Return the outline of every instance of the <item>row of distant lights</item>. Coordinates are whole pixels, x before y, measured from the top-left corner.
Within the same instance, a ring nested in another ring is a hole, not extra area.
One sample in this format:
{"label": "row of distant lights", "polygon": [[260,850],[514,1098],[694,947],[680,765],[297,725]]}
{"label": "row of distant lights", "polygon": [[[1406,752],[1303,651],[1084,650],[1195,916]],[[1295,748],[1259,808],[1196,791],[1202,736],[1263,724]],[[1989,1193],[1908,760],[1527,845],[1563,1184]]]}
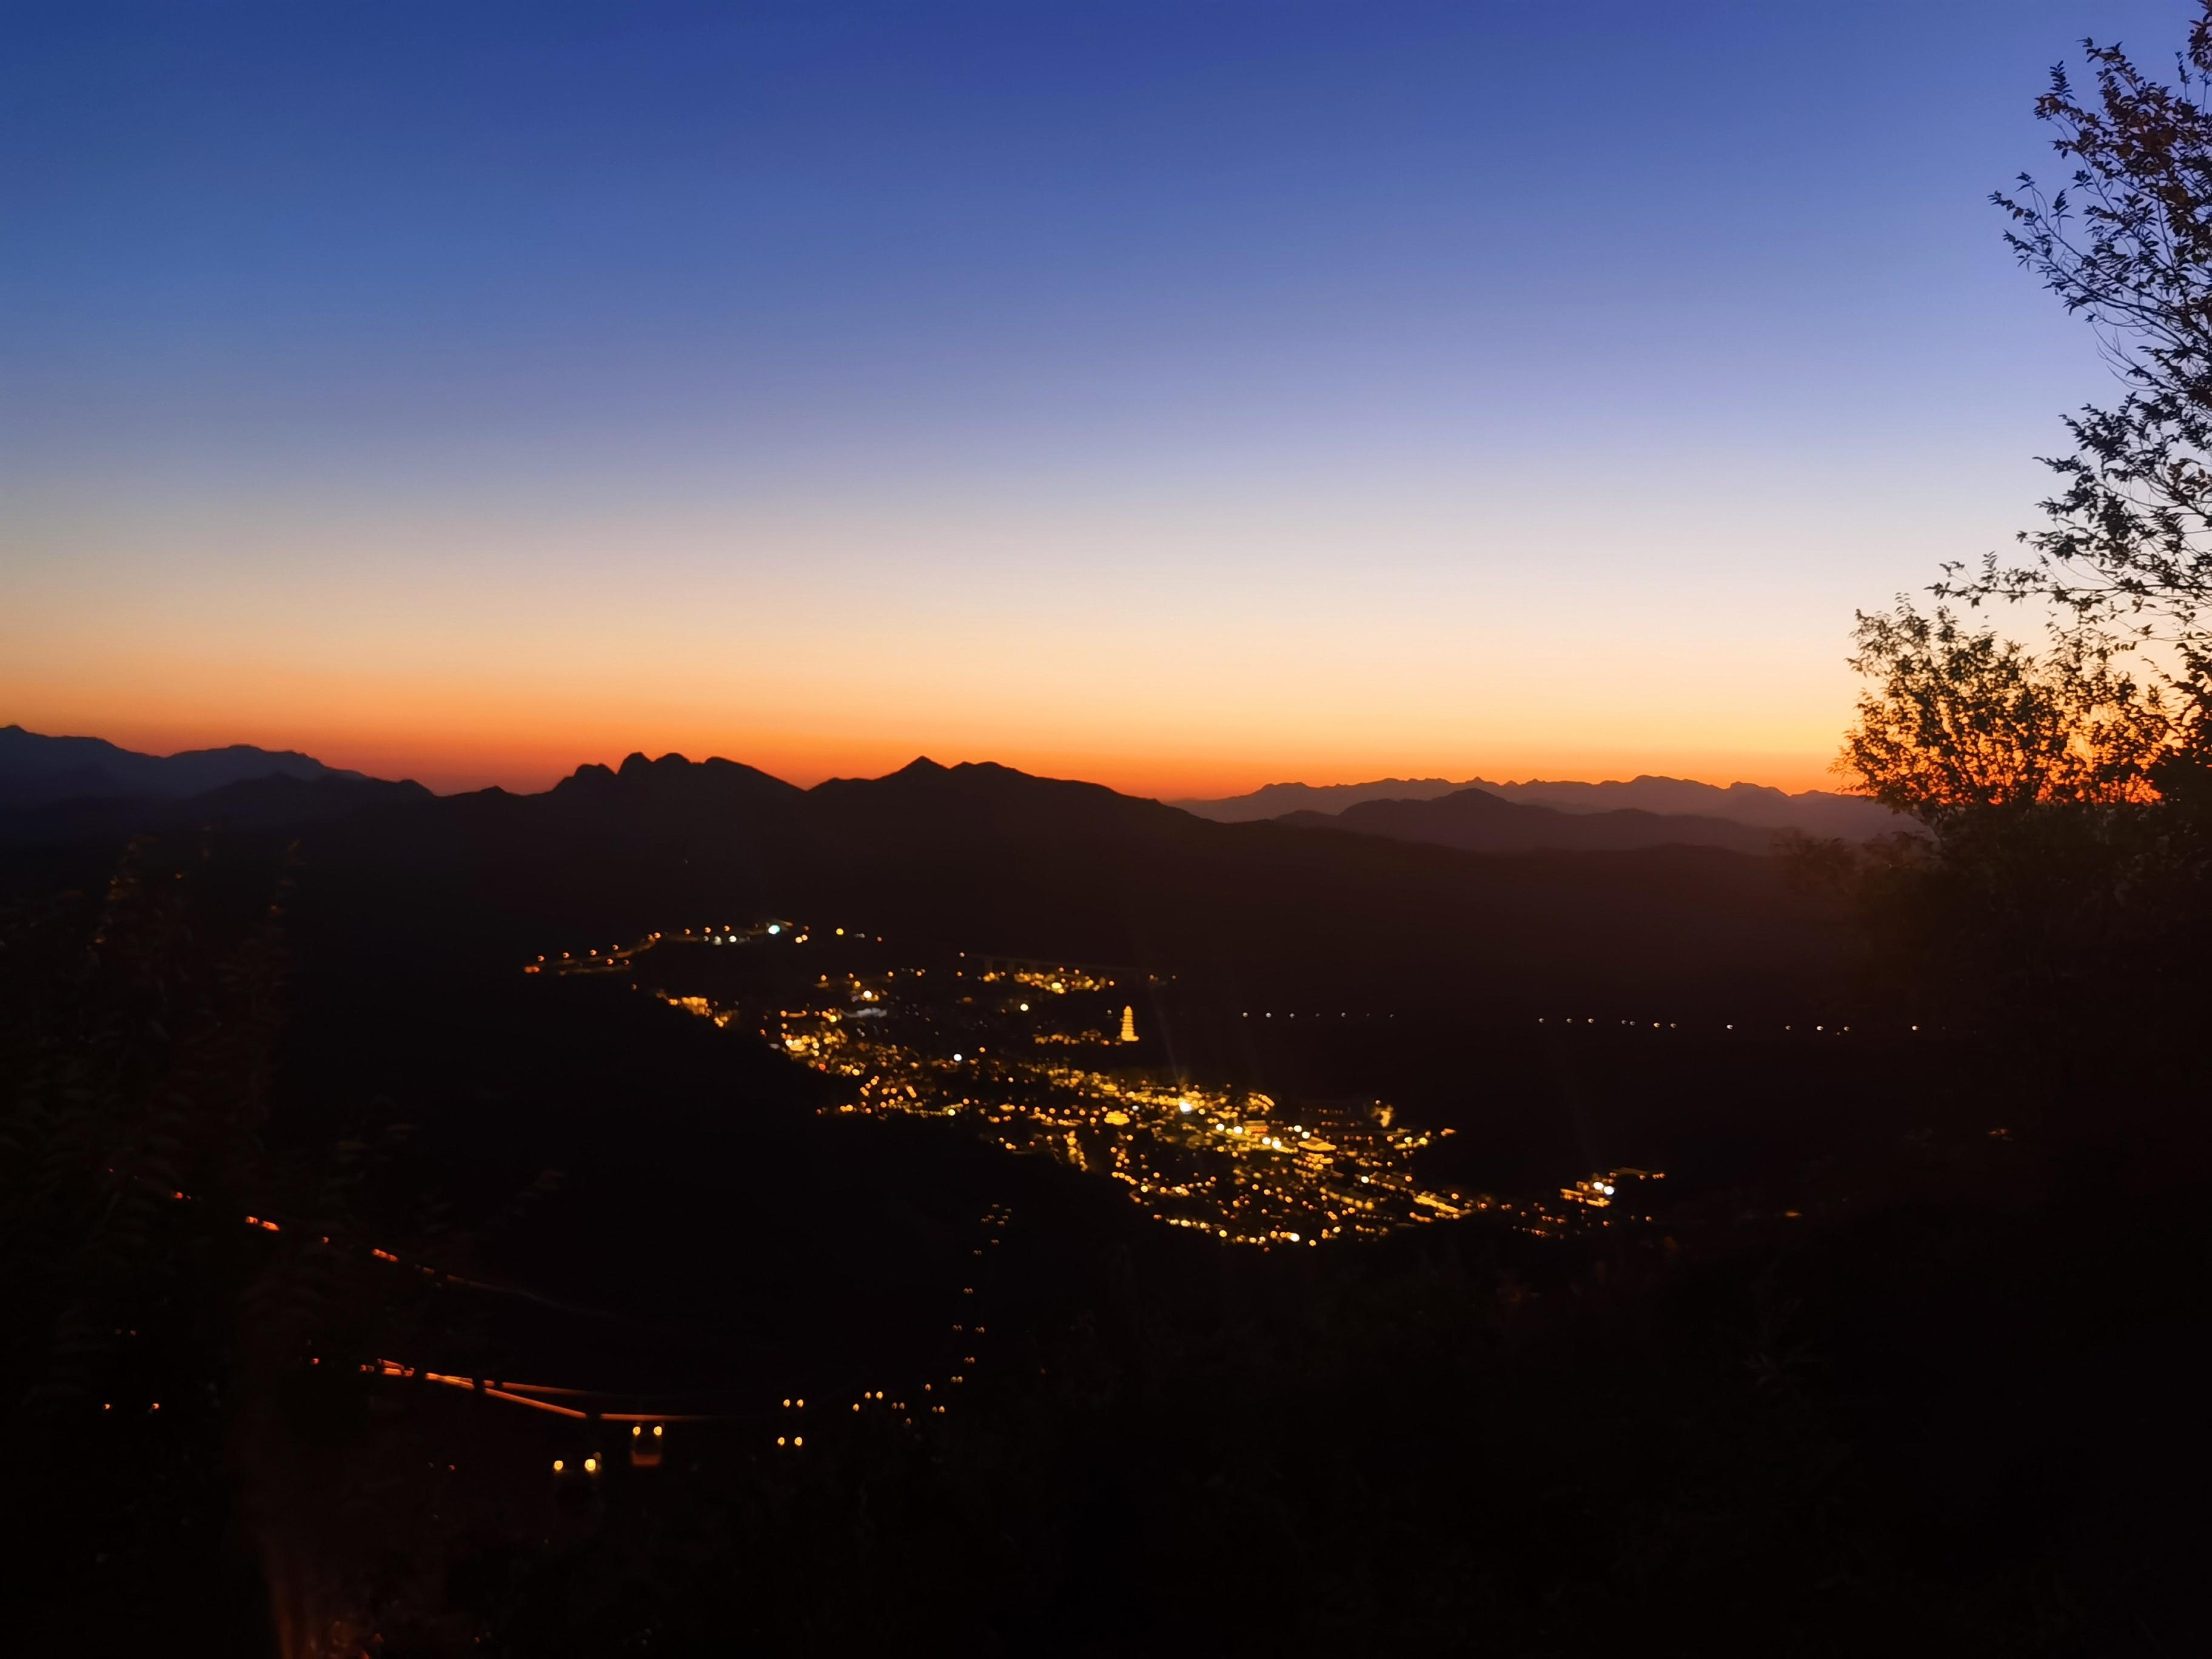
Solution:
{"label": "row of distant lights", "polygon": [[[857,1414],[862,1411],[864,1404],[886,1402],[885,1390],[863,1391],[860,1401],[853,1403],[852,1411]],[[793,1449],[804,1449],[803,1435],[777,1436],[776,1445]],[[781,1403],[786,1409],[803,1410],[805,1406],[805,1398],[786,1397]],[[889,1402],[890,1410],[906,1410],[906,1401],[902,1401]],[[929,1409],[942,1415],[947,1408],[942,1404],[932,1402]],[[952,1384],[964,1382],[964,1375],[954,1375],[948,1379]],[[986,1328],[979,1324],[975,1327],[974,1334],[984,1334]],[[965,1332],[965,1324],[957,1323],[952,1328],[955,1332]],[[967,1355],[964,1362],[971,1365],[976,1363],[975,1355]],[[923,1392],[933,1392],[932,1383],[923,1382]],[[963,1295],[974,1295],[973,1286],[963,1287]]]}
{"label": "row of distant lights", "polygon": [[[1595,1025],[1597,1022],[1595,1018],[1580,1018],[1569,1017],[1559,1023],[1570,1025],[1581,1024]],[[1653,1021],[1650,1029],[1679,1030],[1677,1023]],[[1640,1025],[1641,1022],[1622,1019],[1616,1022],[1622,1026]],[[1273,1018],[1273,1011],[1261,1011],[1262,1018]],[[1826,1024],[1815,1024],[1813,1029],[1817,1032],[1826,1032]],[[1294,1012],[1285,1012],[1285,1018],[1295,1019],[1299,1016]],[[1838,1027],[1838,1032],[1849,1032],[1851,1027],[1845,1025]],[[1252,1017],[1252,1011],[1243,1011],[1242,1017],[1248,1019]],[[1784,1031],[1794,1031],[1794,1024],[1784,1024]],[[1349,1012],[1340,1012],[1339,1018],[1349,1018]],[[1724,1023],[1723,1030],[1734,1030],[1735,1025]],[[1916,1033],[1921,1028],[1915,1023],[1909,1029]],[[1539,1017],[1538,1024],[1549,1023],[1546,1018]],[[1021,1012],[1028,1012],[1028,1004],[1022,1004]],[[1389,1013],[1384,1018],[1395,1018],[1395,1013]],[[1325,1018],[1325,1014],[1315,1014],[1312,1018]]]}
{"label": "row of distant lights", "polygon": [[[804,1448],[804,1436],[777,1436],[776,1444],[780,1447]],[[595,1475],[599,1472],[600,1460],[595,1455],[587,1455],[581,1462],[582,1472],[588,1475]],[[559,1474],[567,1471],[566,1459],[555,1458],[551,1465],[553,1474]],[[787,1408],[804,1408],[804,1399],[786,1399],[782,1404]],[[653,1437],[659,1439],[665,1437],[665,1427],[656,1424],[651,1430]],[[632,1437],[641,1439],[644,1434],[643,1425],[632,1425]]]}
{"label": "row of distant lights", "polygon": [[[803,1434],[778,1435],[775,1443],[779,1448],[803,1449],[805,1442]],[[600,1459],[595,1455],[584,1458],[580,1468],[586,1475],[597,1476],[600,1468]],[[783,1397],[781,1404],[787,1410],[805,1410],[806,1401],[803,1396]],[[879,1402],[885,1401],[885,1391],[875,1390],[863,1395],[862,1401]],[[557,1475],[565,1473],[568,1466],[565,1458],[552,1459],[552,1472]],[[665,1426],[654,1424],[651,1433],[655,1439],[665,1437]],[[644,1431],[643,1425],[632,1425],[632,1437],[642,1438]],[[955,1376],[949,1380],[956,1383],[964,1381],[963,1376]],[[903,1409],[904,1401],[894,1402],[893,1409]],[[852,1408],[856,1413],[863,1408],[857,1401]],[[938,1404],[933,1409],[941,1413],[946,1408]],[[983,1326],[975,1327],[977,1334],[983,1333]],[[974,1294],[972,1287],[968,1287],[963,1294]],[[974,1364],[975,1356],[967,1356],[968,1363]],[[925,1391],[929,1390],[931,1384],[924,1383]],[[964,1328],[956,1324],[955,1331]],[[152,1409],[159,1411],[158,1403]]]}
{"label": "row of distant lights", "polygon": [[[587,1455],[581,1462],[582,1472],[588,1475],[595,1475],[599,1472],[600,1460],[595,1455]],[[567,1468],[566,1460],[556,1457],[551,1463],[552,1472],[556,1474],[563,1474]],[[658,1440],[665,1436],[664,1425],[653,1425],[651,1435]],[[633,1425],[631,1431],[633,1437],[642,1438],[644,1431],[642,1425]]]}
{"label": "row of distant lights", "polygon": [[[741,943],[743,936],[735,931],[726,928],[720,935],[710,929],[704,936],[706,942],[720,945]],[[783,931],[781,924],[770,923],[764,929],[769,936],[779,936]],[[622,947],[610,947],[605,954],[611,958],[620,954],[624,950],[636,950],[637,946]],[[806,943],[810,935],[802,932],[794,934],[793,943]],[[597,957],[602,953],[596,947],[587,950],[586,957]],[[847,930],[840,927],[834,931],[837,936],[843,937]],[[572,953],[563,951],[562,960],[574,960]],[[659,940],[663,935],[655,933],[648,943]],[[548,958],[541,954],[537,959],[541,963]]]}
{"label": "row of distant lights", "polygon": [[[710,943],[737,943],[739,936],[732,933],[722,938],[709,936]],[[1585,1018],[1578,1022],[1574,1017],[1568,1017],[1563,1023],[1570,1025],[1578,1023],[1594,1025],[1596,1022],[1594,1017]],[[781,924],[769,923],[764,931],[770,936],[778,936],[781,932]],[[1663,1023],[1651,1022],[1651,1029],[1678,1029],[1676,1023]],[[795,936],[794,942],[805,943],[809,935],[801,933]],[[1029,1003],[1019,1003],[1019,1012],[1027,1012],[1030,1011]],[[1273,1011],[1262,1011],[1262,1018],[1273,1018]],[[1349,1018],[1349,1011],[1340,1011],[1339,1018]],[[836,936],[844,936],[846,930],[841,927],[835,930]],[[1816,1024],[1814,1028],[1817,1033],[1825,1031],[1825,1024]],[[1638,1023],[1623,1019],[1617,1023],[1623,1025],[1632,1025]],[[1286,1018],[1295,1019],[1297,1016],[1294,1011],[1285,1014]],[[1850,1027],[1845,1025],[1838,1028],[1840,1032],[1849,1032]],[[1251,1018],[1251,1011],[1243,1011],[1242,1018]],[[1732,1023],[1724,1024],[1723,1029],[1731,1030],[1735,1028]],[[1794,1030],[1794,1025],[1784,1024],[1784,1031]],[[1548,1023],[1545,1017],[1539,1017],[1538,1024]],[[1919,1028],[1916,1023],[1909,1028],[1916,1033]],[[963,1057],[957,1053],[952,1057],[957,1062]],[[595,956],[599,953],[593,949],[588,954]],[[1389,1013],[1384,1017],[1395,1018],[1395,1013]],[[1322,1014],[1316,1018],[1326,1018]]]}
{"label": "row of distant lights", "polygon": [[[1595,1024],[1597,1021],[1593,1018],[1578,1018],[1568,1016],[1562,1023],[1571,1026],[1577,1024]],[[1655,1022],[1651,1022],[1651,1029],[1676,1030],[1679,1026],[1674,1023]],[[1622,1019],[1616,1023],[1624,1026],[1640,1025],[1640,1022]],[[1816,1024],[1813,1028],[1815,1032],[1826,1032],[1826,1024]],[[1837,1028],[1839,1034],[1850,1032],[1851,1028],[1848,1024]],[[1794,1024],[1785,1024],[1783,1029],[1786,1031],[1794,1031]],[[1723,1030],[1734,1030],[1734,1024],[1724,1024]],[[1908,1029],[1917,1033],[1920,1028],[1916,1023]],[[1549,1023],[1546,1018],[1539,1016],[1538,1024]]]}

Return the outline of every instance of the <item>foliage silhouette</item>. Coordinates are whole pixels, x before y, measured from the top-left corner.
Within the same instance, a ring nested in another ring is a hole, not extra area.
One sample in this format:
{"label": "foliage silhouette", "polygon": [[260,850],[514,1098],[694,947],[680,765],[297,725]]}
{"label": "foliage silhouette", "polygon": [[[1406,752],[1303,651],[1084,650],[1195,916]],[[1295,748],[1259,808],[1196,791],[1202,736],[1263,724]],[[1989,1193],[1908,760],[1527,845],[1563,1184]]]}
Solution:
{"label": "foliage silhouette", "polygon": [[[2202,1115],[2175,1107],[2203,1073],[2195,1025],[2212,984],[2199,943],[2212,914],[2212,3],[2191,26],[2171,86],[2150,78],[2119,47],[2085,42],[2096,92],[2084,99],[2062,65],[2036,106],[2072,171],[2066,188],[2048,192],[2028,176],[1994,201],[2008,216],[2008,245],[2073,313],[2087,319],[2125,389],[2118,403],[2067,417],[2073,453],[2047,461],[2062,482],[2022,559],[1944,567],[1929,610],[1902,599],[1891,612],[1859,615],[1852,665],[1869,683],[1838,765],[1866,795],[1920,822],[1924,834],[1858,852],[1828,848],[1805,861],[1848,874],[1901,953],[1888,962],[1996,1037],[1993,1064],[2054,1151],[2099,1137],[2133,1141],[2136,1160],[2203,1152]],[[1960,614],[2001,601],[2043,617],[2047,641],[2036,650]]]}

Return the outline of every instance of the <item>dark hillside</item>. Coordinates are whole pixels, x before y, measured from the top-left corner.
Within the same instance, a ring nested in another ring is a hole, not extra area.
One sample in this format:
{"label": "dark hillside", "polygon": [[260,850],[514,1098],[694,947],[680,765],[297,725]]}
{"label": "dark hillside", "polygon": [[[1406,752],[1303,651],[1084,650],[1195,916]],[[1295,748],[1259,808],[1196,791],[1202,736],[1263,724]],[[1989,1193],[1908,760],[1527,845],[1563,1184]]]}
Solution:
{"label": "dark hillside", "polygon": [[360,779],[362,774],[331,768],[296,750],[270,751],[244,744],[160,757],[129,750],[97,738],[47,736],[11,725],[0,728],[0,806],[21,807],[87,799],[182,799],[236,782],[277,776],[307,781],[326,778]]}
{"label": "dark hillside", "polygon": [[652,930],[783,914],[896,933],[927,945],[1132,964],[1182,979],[1229,1005],[1264,999],[1352,1000],[1487,1018],[1540,1009],[1560,996],[1657,1009],[1796,1007],[1835,990],[1838,951],[1826,919],[1771,860],[1718,848],[1667,847],[1595,853],[1537,852],[1498,857],[1275,824],[1217,824],[1092,785],[1036,778],[998,766],[915,764],[881,780],[836,781],[804,792],[738,765],[633,757],[617,773],[592,768],[539,797],[483,794],[381,805],[311,832],[305,854],[333,900],[358,908],[352,936],[381,933],[398,943],[427,936],[519,963],[537,951],[622,943]]}
{"label": "dark hillside", "polygon": [[1632,809],[1583,811],[1507,801],[1486,788],[1470,788],[1431,799],[1389,799],[1358,803],[1334,815],[1299,811],[1276,820],[1299,828],[1327,828],[1432,843],[1479,852],[1509,853],[1540,850],[1621,850],[1669,845],[1709,846],[1759,854],[1771,850],[1771,832],[1725,818]]}

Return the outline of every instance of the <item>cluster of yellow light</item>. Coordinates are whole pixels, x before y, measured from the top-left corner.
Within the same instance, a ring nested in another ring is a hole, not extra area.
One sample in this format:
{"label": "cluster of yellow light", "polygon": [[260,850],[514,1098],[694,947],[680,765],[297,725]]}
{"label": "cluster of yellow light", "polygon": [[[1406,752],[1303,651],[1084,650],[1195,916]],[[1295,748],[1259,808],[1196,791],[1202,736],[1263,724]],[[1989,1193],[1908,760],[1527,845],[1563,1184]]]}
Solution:
{"label": "cluster of yellow light", "polygon": [[[762,1020],[762,1035],[790,1057],[856,1084],[842,1113],[975,1116],[1007,1151],[1041,1152],[1119,1181],[1161,1221],[1263,1247],[1303,1244],[1472,1212],[1462,1194],[1425,1192],[1413,1179],[1409,1161],[1431,1141],[1427,1133],[1393,1127],[1394,1112],[1381,1102],[1364,1109],[1316,1108],[1321,1126],[1274,1122],[1272,1099],[1158,1079],[1140,1071],[1107,1071],[990,1050],[988,1043],[951,1052],[957,1081],[928,1050],[851,1020],[854,1005],[890,997],[899,981],[898,969],[874,976],[818,977],[819,1005],[778,1008]],[[726,1024],[736,1012],[696,997],[665,996],[670,1004]],[[1067,984],[1075,970],[1023,969],[1048,987]],[[1224,1154],[1229,1168],[1207,1167],[1206,1156]],[[925,970],[910,969],[905,978],[917,984]]]}
{"label": "cluster of yellow light", "polygon": [[[629,944],[586,948],[580,955],[566,951],[557,956],[540,955],[522,968],[526,975],[548,973],[556,975],[617,972],[628,969],[653,949],[665,945],[698,944],[720,946],[775,941],[796,945],[808,944],[813,931],[807,926],[782,920],[773,920],[739,926],[729,925],[687,928],[673,933],[654,932]],[[843,937],[847,930],[837,927],[836,935]]]}
{"label": "cluster of yellow light", "polygon": [[1046,969],[986,969],[976,977],[983,984],[1013,983],[1059,996],[1074,993],[1096,992],[1114,988],[1117,981],[1102,973],[1074,967],[1056,967]]}
{"label": "cluster of yellow light", "polygon": [[[1571,1226],[1572,1214],[1424,1186],[1414,1175],[1413,1158],[1443,1135],[1397,1127],[1389,1103],[1310,1108],[1314,1124],[1282,1124],[1267,1097],[1164,1079],[1126,1065],[1111,1071],[972,1041],[932,1047],[941,1027],[921,997],[929,970],[918,967],[819,974],[803,1005],[751,1012],[697,995],[657,992],[670,1005],[725,1027],[741,1021],[789,1058],[854,1085],[851,1097],[830,1109],[847,1114],[974,1117],[994,1142],[1013,1152],[1041,1153],[1119,1182],[1159,1221],[1255,1245],[1304,1244],[1488,1212],[1531,1232]],[[1051,963],[1012,964],[1001,960],[973,975],[956,970],[952,1012],[969,1030],[994,1018],[1017,1022],[1030,1049],[1109,1051],[1138,1042],[1133,1005],[1121,1006],[1119,1033],[1032,1022],[1033,997],[1056,999],[1114,990],[1119,981],[1104,971]],[[805,942],[808,930],[785,921],[661,933],[556,970],[598,972],[662,943]],[[1351,1018],[1352,1010],[1246,1010],[1247,1018]],[[994,1006],[965,987],[1011,987],[1014,994]],[[1580,1212],[1594,1210],[1591,1183],[1578,1183]]]}
{"label": "cluster of yellow light", "polygon": [[1663,1172],[1625,1166],[1599,1173],[1560,1189],[1561,1196],[1567,1201],[1592,1209],[1611,1208],[1623,1194],[1622,1188],[1630,1185],[1665,1179]]}

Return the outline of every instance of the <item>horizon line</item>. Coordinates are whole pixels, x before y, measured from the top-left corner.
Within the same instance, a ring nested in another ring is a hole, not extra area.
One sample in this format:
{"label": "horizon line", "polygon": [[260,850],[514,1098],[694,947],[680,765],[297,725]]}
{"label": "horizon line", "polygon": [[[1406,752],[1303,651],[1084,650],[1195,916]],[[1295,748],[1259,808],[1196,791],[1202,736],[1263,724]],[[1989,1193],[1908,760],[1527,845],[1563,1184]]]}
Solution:
{"label": "horizon line", "polygon": [[1801,788],[1739,776],[1724,782],[1681,773],[1639,770],[1627,776],[1577,776],[1567,771],[1536,772],[1516,777],[1511,769],[1500,769],[1495,778],[1479,772],[1456,778],[1442,772],[1412,770],[1316,781],[1311,778],[1278,778],[1245,788],[1228,788],[1218,793],[1141,789],[1074,773],[1044,770],[990,758],[939,763],[925,751],[878,772],[828,770],[809,782],[798,781],[774,767],[714,751],[696,757],[673,746],[655,756],[635,747],[615,761],[580,760],[566,766],[538,788],[499,778],[469,783],[426,781],[411,766],[396,770],[346,755],[343,743],[335,748],[306,740],[273,744],[240,741],[181,744],[174,748],[134,748],[131,743],[88,732],[42,732],[15,720],[0,727],[58,741],[91,741],[158,759],[241,749],[274,755],[294,754],[333,770],[353,771],[380,781],[415,783],[443,799],[498,789],[514,794],[541,794],[592,767],[616,771],[634,757],[655,764],[674,758],[696,765],[714,761],[742,766],[805,791],[834,781],[865,781],[886,777],[920,763],[945,767],[995,766],[1042,779],[1094,784],[1128,797],[1172,805],[1241,800],[1273,788],[1355,789],[1385,784],[1447,784],[1455,788],[1574,784],[1594,787],[1650,781],[1686,784],[1725,791],[1740,788],[1771,790],[1790,798],[1813,794],[1863,799],[1848,788],[1812,787]]}

